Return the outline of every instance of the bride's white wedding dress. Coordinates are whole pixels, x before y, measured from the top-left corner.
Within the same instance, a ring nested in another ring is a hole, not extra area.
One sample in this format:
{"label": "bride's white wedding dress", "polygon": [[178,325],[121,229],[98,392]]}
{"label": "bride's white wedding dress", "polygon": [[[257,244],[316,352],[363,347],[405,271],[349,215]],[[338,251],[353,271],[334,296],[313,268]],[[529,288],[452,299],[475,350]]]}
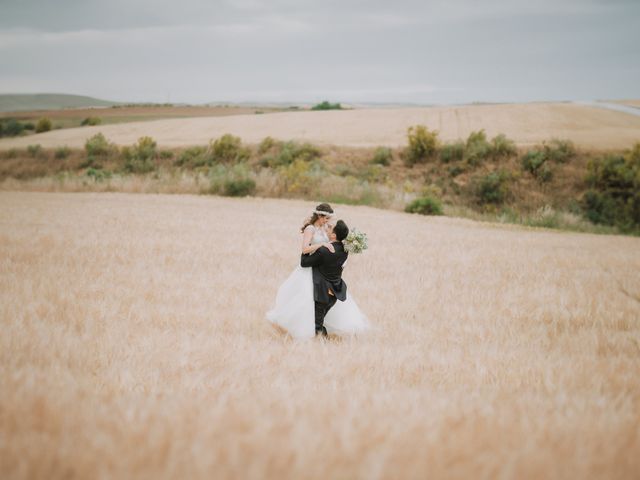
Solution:
{"label": "bride's white wedding dress", "polygon": [[[307,339],[315,336],[315,322],[312,268],[297,267],[279,288],[276,298],[275,307],[267,313],[267,318],[270,322],[283,328],[293,337],[297,339]],[[329,311],[325,317],[324,325],[328,333],[343,336],[363,332],[370,327],[367,319],[351,296],[348,288],[345,302],[338,301]],[[328,238],[323,230],[314,227],[314,232],[311,243],[315,244],[329,242]]]}

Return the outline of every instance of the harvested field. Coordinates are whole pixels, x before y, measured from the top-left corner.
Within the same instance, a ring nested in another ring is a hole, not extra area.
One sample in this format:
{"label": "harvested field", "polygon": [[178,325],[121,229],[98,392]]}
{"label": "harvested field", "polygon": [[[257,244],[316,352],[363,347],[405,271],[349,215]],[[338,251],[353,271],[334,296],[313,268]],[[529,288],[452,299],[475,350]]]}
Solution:
{"label": "harvested field", "polygon": [[352,292],[377,329],[365,337],[341,341],[293,342],[272,331],[263,318],[280,284],[297,262],[298,229],[312,202],[190,196],[0,192],[0,200],[0,450],[0,470],[5,478],[487,478],[636,478],[640,467],[640,277],[640,238],[549,232],[445,218],[431,218],[361,207],[337,206],[338,217],[370,234],[370,251],[350,259],[344,276]]}
{"label": "harvested field", "polygon": [[223,116],[256,114],[256,112],[269,113],[283,110],[274,108],[232,107],[178,106],[123,106],[121,107],[88,108],[53,110],[44,110],[9,112],[0,112],[0,118],[13,118],[26,121],[36,121],[44,116],[51,119],[54,125],[63,128],[79,127],[82,121],[89,117],[99,117],[103,125],[176,118],[218,117]]}
{"label": "harvested field", "polygon": [[448,141],[465,138],[473,131],[483,129],[491,136],[502,133],[513,139],[520,145],[533,145],[554,137],[573,140],[580,147],[599,150],[628,148],[640,139],[640,118],[626,113],[573,104],[534,103],[529,104],[481,105],[449,107],[386,109],[365,109],[341,111],[286,112],[267,115],[236,115],[232,116],[162,120],[61,130],[25,137],[0,140],[0,150],[37,143],[45,147],[61,146],[82,147],[87,138],[100,131],[112,141],[121,145],[131,144],[144,135],[152,136],[161,146],[172,147],[208,143],[210,139],[229,133],[239,136],[247,143],[257,143],[267,136],[285,140],[294,139],[325,145],[368,147],[383,145],[395,147],[406,144],[407,127],[421,123],[439,131],[441,139]]}

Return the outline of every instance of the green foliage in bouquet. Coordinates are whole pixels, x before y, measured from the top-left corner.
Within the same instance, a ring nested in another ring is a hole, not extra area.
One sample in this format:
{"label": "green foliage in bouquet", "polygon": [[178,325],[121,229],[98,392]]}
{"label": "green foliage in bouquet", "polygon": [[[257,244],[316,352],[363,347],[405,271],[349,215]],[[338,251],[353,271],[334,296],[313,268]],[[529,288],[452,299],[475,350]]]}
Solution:
{"label": "green foliage in bouquet", "polygon": [[366,233],[360,231],[355,228],[352,228],[346,238],[343,241],[344,246],[346,251],[349,253],[357,254],[361,253],[368,248],[368,239]]}

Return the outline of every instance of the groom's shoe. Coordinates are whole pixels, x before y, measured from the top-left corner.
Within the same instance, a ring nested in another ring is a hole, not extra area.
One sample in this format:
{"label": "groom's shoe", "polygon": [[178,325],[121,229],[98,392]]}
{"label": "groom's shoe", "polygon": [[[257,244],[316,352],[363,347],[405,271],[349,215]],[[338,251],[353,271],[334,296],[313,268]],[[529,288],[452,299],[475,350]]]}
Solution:
{"label": "groom's shoe", "polygon": [[319,335],[326,338],[327,336],[328,338],[328,333],[325,327],[324,326],[320,329],[317,329],[315,333],[317,337]]}

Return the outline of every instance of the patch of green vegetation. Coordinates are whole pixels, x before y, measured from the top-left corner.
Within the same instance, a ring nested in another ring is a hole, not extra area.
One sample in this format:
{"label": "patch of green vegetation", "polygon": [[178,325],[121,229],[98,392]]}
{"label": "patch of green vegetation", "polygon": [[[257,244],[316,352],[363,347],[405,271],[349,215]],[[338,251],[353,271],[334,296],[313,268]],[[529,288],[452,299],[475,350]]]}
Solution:
{"label": "patch of green vegetation", "polygon": [[328,101],[323,101],[323,102],[316,104],[310,109],[316,111],[321,110],[341,110],[342,108],[341,104],[339,103],[331,103]]}
{"label": "patch of green vegetation", "polygon": [[210,184],[209,193],[219,195],[238,197],[242,197],[255,194],[256,184],[247,165],[243,164],[229,165],[221,164],[217,164],[210,169],[209,176]]}
{"label": "patch of green vegetation", "polygon": [[474,178],[474,187],[476,198],[479,204],[484,205],[499,205],[505,202],[510,192],[509,181],[510,183],[510,174],[505,170],[499,170],[488,174],[484,176]]}
{"label": "patch of green vegetation", "polygon": [[96,126],[101,124],[102,120],[98,117],[87,117],[82,120],[81,125],[82,126]]}
{"label": "patch of green vegetation", "polygon": [[207,147],[201,146],[195,146],[186,149],[179,154],[178,157],[174,163],[175,166],[189,168],[196,168],[210,165],[214,162],[210,154],[209,156]]}
{"label": "patch of green vegetation", "polygon": [[86,176],[93,179],[97,183],[103,182],[103,181],[111,179],[112,173],[108,171],[98,168],[89,167],[86,172]]}
{"label": "patch of green vegetation", "polygon": [[280,167],[289,165],[298,160],[305,162],[310,162],[321,157],[321,153],[320,149],[309,143],[305,143],[301,144],[295,141],[281,142],[275,141],[268,136],[259,146],[259,152],[263,152],[259,162],[261,166],[270,167]]}
{"label": "patch of green vegetation", "polygon": [[393,154],[391,149],[387,147],[377,147],[374,152],[373,158],[371,159],[370,163],[376,165],[389,166],[393,159]]}
{"label": "patch of green vegetation", "polygon": [[85,143],[85,151],[89,157],[96,157],[105,156],[113,153],[115,149],[114,145],[110,143],[102,133],[98,133],[88,139]]}
{"label": "patch of green vegetation", "polygon": [[21,135],[25,129],[25,124],[13,118],[7,119],[0,119],[0,137],[13,137]]}
{"label": "patch of green vegetation", "polygon": [[566,163],[577,155],[577,152],[573,143],[569,140],[553,139],[543,144],[543,149],[545,156],[547,159],[557,163]]}
{"label": "patch of green vegetation", "polygon": [[640,232],[640,143],[637,143],[632,150],[624,155],[606,155],[589,162],[588,167],[587,181],[589,188],[583,198],[583,206],[585,215],[592,223],[615,226],[624,232]]}
{"label": "patch of green vegetation", "polygon": [[279,169],[280,174],[284,182],[285,189],[287,193],[299,195],[302,194],[310,194],[320,182],[321,176],[325,173],[319,164],[307,161],[302,158],[298,158],[290,164],[283,166]]}
{"label": "patch of green vegetation", "polygon": [[44,153],[40,144],[35,144],[33,145],[28,145],[27,148],[27,153],[33,158],[39,157]]}
{"label": "patch of green vegetation", "polygon": [[41,133],[45,132],[50,131],[52,127],[52,123],[50,119],[45,117],[39,119],[35,127],[35,132],[37,133]]}
{"label": "patch of green vegetation", "polygon": [[459,141],[452,144],[447,144],[443,145],[440,151],[440,160],[444,163],[449,163],[455,161],[461,160],[464,158],[465,148],[465,144]]}
{"label": "patch of green vegetation", "polygon": [[521,165],[523,169],[531,174],[542,183],[550,181],[553,177],[553,172],[548,162],[548,158],[543,150],[530,150],[525,153],[521,159]]}
{"label": "patch of green vegetation", "polygon": [[66,146],[62,146],[55,149],[54,154],[54,158],[57,159],[65,159],[71,154],[71,150],[70,148]]}
{"label": "patch of green vegetation", "polygon": [[494,158],[506,158],[511,157],[517,155],[517,149],[515,143],[511,140],[507,138],[504,134],[500,134],[491,139],[491,153]]}
{"label": "patch of green vegetation", "polygon": [[157,156],[157,144],[153,138],[145,136],[139,139],[137,143],[130,147],[123,148],[121,153],[124,160],[123,168],[126,173],[142,174],[150,172],[156,169],[155,160]]}
{"label": "patch of green vegetation", "polygon": [[492,154],[492,146],[488,141],[484,130],[471,132],[466,142],[465,148],[464,159],[470,166],[478,166]]}
{"label": "patch of green vegetation", "polygon": [[407,134],[408,144],[403,153],[403,157],[407,166],[412,166],[419,163],[424,163],[434,158],[439,146],[438,131],[431,131],[423,125],[409,127]]}
{"label": "patch of green vegetation", "polygon": [[211,142],[210,147],[211,156],[213,161],[223,163],[238,163],[247,160],[250,156],[250,150],[242,145],[242,142],[240,138],[230,134],[226,134],[221,137]]}
{"label": "patch of green vegetation", "polygon": [[437,198],[432,196],[426,196],[414,200],[405,207],[405,212],[410,213],[415,213],[425,215],[443,215],[443,210],[441,201]]}

